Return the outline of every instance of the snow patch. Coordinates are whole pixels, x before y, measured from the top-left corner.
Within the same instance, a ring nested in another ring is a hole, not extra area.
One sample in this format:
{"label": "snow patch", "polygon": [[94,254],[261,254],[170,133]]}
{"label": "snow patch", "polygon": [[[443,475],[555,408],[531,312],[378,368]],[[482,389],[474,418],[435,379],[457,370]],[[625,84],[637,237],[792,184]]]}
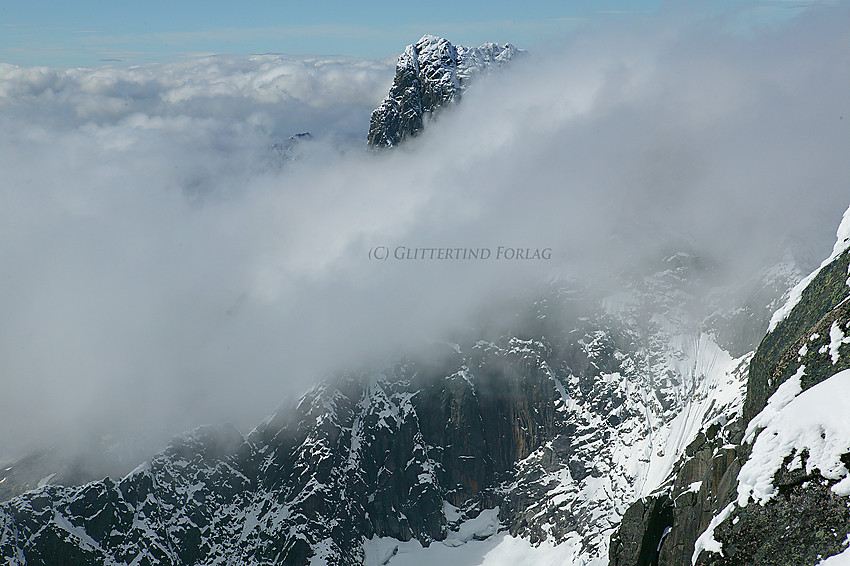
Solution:
{"label": "snow patch", "polygon": [[648,465],[643,469],[636,491],[636,497],[644,497],[652,493],[667,480],[678,460],[700,431],[719,418],[739,413],[744,396],[745,380],[740,370],[751,354],[736,359],[717,345],[708,334],[702,333],[697,338],[683,335],[671,337],[672,350],[679,353],[678,357],[671,356],[665,363],[682,377],[685,397],[682,401],[682,411],[667,423],[650,427],[655,429],[652,434]]}
{"label": "snow patch", "polygon": [[72,535],[76,540],[79,546],[95,553],[107,559],[109,563],[114,561],[108,560],[108,556],[98,542],[89,536],[83,527],[79,527],[73,524],[62,514],[57,512],[54,516],[54,522],[56,526]]}
{"label": "snow patch", "polygon": [[334,546],[333,542],[329,537],[313,545],[314,554],[310,561],[309,566],[329,566],[334,558]]}
{"label": "snow patch", "polygon": [[841,329],[838,321],[834,321],[830,329],[830,338],[829,351],[833,366],[839,361],[839,349],[842,344],[850,343],[850,338],[846,337],[844,333]]}
{"label": "snow patch", "polygon": [[[505,532],[498,519],[499,507],[483,511],[476,517],[461,524],[458,530],[450,532],[445,541],[437,541],[425,548],[415,539],[405,542],[387,537],[381,538],[375,537],[364,542],[365,566],[432,566],[436,564],[450,564],[454,566],[514,566],[518,564],[531,564],[535,566],[571,566],[576,563],[582,546],[580,537],[573,532],[566,541],[556,545],[550,541],[545,541],[536,546],[525,539],[512,536]],[[586,566],[606,566],[608,561],[601,559],[581,563]],[[443,511],[457,512],[457,508],[446,503]]]}
{"label": "snow patch", "polygon": [[56,473],[52,473],[47,476],[40,479],[38,483],[37,482],[37,487],[40,488],[44,486],[49,484],[53,478],[57,475]]}
{"label": "snow patch", "polygon": [[672,527],[668,526],[666,526],[661,536],[657,545],[656,552],[660,552],[661,548],[662,545],[665,539],[669,534],[672,530]]}
{"label": "snow patch", "polygon": [[444,500],[443,505],[443,512],[447,522],[452,523],[456,522],[463,516],[459,508]]}
{"label": "snow patch", "polygon": [[692,565],[695,565],[700,553],[704,550],[722,555],[722,545],[714,537],[714,532],[715,528],[729,517],[734,507],[734,501],[725,507],[718,515],[712,518],[708,527],[698,538],[695,543],[695,549],[692,558]]}
{"label": "snow patch", "polygon": [[451,531],[443,542],[444,546],[456,547],[467,543],[472,540],[482,541],[497,533],[502,527],[499,521],[499,507],[492,509],[483,511],[476,517],[466,521],[461,524],[457,531]]}
{"label": "snow patch", "polygon": [[[576,537],[558,545],[545,541],[536,547],[527,540],[502,532],[482,541],[472,540],[458,547],[452,547],[436,542],[424,549],[416,539],[404,542],[389,538],[374,538],[364,543],[365,566],[433,566],[437,564],[450,564],[454,566],[514,566],[518,564],[527,564],[537,566],[571,566],[578,563],[575,559],[580,549],[580,539]],[[582,564],[586,566],[606,566],[608,561],[601,559]]]}
{"label": "snow patch", "polygon": [[751,420],[746,430],[744,440],[746,443],[751,444],[755,438],[758,431],[767,427],[774,419],[779,412],[786,406],[798,395],[802,392],[801,378],[805,375],[806,366],[802,364],[793,375],[778,387],[774,393],[768,400],[767,404],[763,410]]}
{"label": "snow patch", "polygon": [[[783,384],[771,398],[766,408],[749,425],[746,438],[748,443],[758,429],[763,428],[755,440],[752,453],[739,474],[738,505],[743,507],[752,499],[760,504],[767,502],[775,493],[773,478],[787,455],[807,451],[806,474],[818,469],[824,478],[840,481],[831,488],[838,495],[850,495],[850,478],[840,457],[850,451],[850,386],[850,370],[844,370],[800,394],[799,380],[803,373],[802,366],[795,375]],[[802,460],[796,457],[791,465],[802,466]]]}
{"label": "snow patch", "polygon": [[843,552],[837,555],[832,556],[825,559],[819,562],[817,566],[850,566],[850,549],[848,549]]}

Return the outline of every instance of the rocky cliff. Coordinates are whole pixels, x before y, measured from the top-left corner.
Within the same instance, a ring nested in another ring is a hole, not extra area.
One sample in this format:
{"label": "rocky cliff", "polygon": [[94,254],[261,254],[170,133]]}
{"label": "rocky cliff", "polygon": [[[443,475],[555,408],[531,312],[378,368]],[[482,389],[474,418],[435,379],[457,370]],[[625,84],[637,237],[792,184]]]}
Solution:
{"label": "rocky cliff", "polygon": [[460,100],[463,93],[475,76],[492,68],[502,65],[522,51],[510,44],[500,45],[488,43],[475,48],[454,45],[445,39],[426,34],[417,43],[407,46],[398,60],[394,79],[387,96],[372,114],[368,138],[369,147],[388,147],[397,145],[407,138],[416,135],[423,127],[428,117],[433,115],[442,107]]}

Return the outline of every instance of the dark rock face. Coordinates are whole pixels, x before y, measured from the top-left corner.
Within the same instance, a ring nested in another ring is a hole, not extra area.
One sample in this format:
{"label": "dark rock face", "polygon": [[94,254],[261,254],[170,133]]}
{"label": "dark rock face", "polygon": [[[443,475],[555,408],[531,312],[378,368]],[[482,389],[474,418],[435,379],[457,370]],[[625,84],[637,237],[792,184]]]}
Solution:
{"label": "dark rock face", "polygon": [[739,448],[733,447],[742,435],[739,420],[722,431],[711,431],[697,438],[689,447],[688,454],[678,471],[670,496],[674,500],[673,519],[670,534],[662,543],[659,555],[659,564],[689,564],[694,551],[694,543],[699,535],[708,527],[713,516],[734,497],[738,473],[740,469]]}
{"label": "dark rock face", "polygon": [[[697,564],[727,565],[738,564],[817,564],[822,558],[843,552],[850,527],[849,498],[837,495],[829,489],[837,482],[825,480],[816,469],[808,475],[805,471],[806,453],[801,454],[802,467],[791,466],[794,452],[788,454],[772,480],[778,493],[763,505],[752,502],[742,508],[735,507],[730,516],[715,529],[715,539],[722,544],[723,555],[703,552]],[[834,342],[832,334],[838,332],[841,337],[850,320],[850,306],[845,301],[850,294],[847,277],[850,266],[850,250],[845,250],[820,270],[803,292],[798,303],[762,342],[751,363],[744,413],[746,418],[755,416],[778,387],[804,366],[800,386],[805,391],[850,366],[847,345],[840,340]],[[850,470],[850,454],[841,457],[846,469]],[[746,451],[739,459],[742,466],[748,455]]]}
{"label": "dark rock face", "polygon": [[0,506],[0,553],[12,564],[98,564],[120,562],[187,564],[235,563],[248,564],[306,564],[319,546],[332,564],[362,564],[361,540],[376,535],[408,540],[415,537],[424,544],[446,538],[445,500],[473,514],[495,505],[494,487],[509,476],[514,464],[553,435],[556,389],[550,377],[539,370],[547,349],[542,343],[528,343],[522,349],[510,344],[475,348],[467,358],[452,354],[440,366],[409,360],[378,376],[350,375],[318,387],[305,396],[293,412],[277,415],[245,438],[232,427],[203,428],[177,439],[149,464],[116,483],[108,479],[78,488],[46,486]]}
{"label": "dark rock face", "polygon": [[415,44],[408,46],[398,60],[395,77],[388,95],[377,109],[372,113],[368,140],[369,147],[391,147],[416,134],[421,130],[427,117],[434,114],[439,108],[458,101],[472,78],[494,66],[500,66],[521,51],[509,44],[502,46],[490,43],[474,48],[455,46],[447,40],[426,34]]}
{"label": "dark rock face", "polygon": [[[47,486],[0,505],[0,552],[13,563],[100,564],[115,561],[182,564],[305,564],[314,556],[333,564],[360,564],[364,560],[362,542],[374,536],[419,540],[424,546],[443,539],[456,522],[498,506],[502,523],[511,533],[536,542],[580,539],[584,556],[605,555],[617,505],[634,486],[631,464],[619,458],[625,438],[628,453],[648,451],[646,413],[665,411],[652,393],[662,386],[644,382],[652,362],[645,353],[663,340],[645,341],[636,328],[617,326],[606,312],[589,314],[587,296],[557,289],[516,317],[500,339],[468,341],[420,358],[404,359],[380,372],[353,373],[315,387],[292,410],[277,413],[245,438],[232,428],[202,429],[180,438],[147,465],[119,481],[105,480],[79,488]],[[663,533],[669,511],[659,508],[657,526],[643,546],[648,550]],[[669,281],[659,287],[659,298],[669,297]]]}
{"label": "dark rock face", "polygon": [[216,532],[222,536],[239,538],[238,526],[218,510],[248,503],[250,491],[250,479],[238,471],[250,460],[250,453],[240,434],[233,427],[216,429],[202,429],[178,439],[144,469],[136,471],[117,484],[108,478],[79,487],[46,486],[0,506],[0,525],[4,526],[0,540],[0,554],[11,564],[80,564],[129,563],[139,557],[139,564],[184,564],[225,559],[218,549],[205,543],[203,533]]}
{"label": "dark rock face", "polygon": [[613,534],[609,551],[610,564],[614,566],[657,566],[661,544],[669,534],[673,521],[673,505],[670,499],[662,495],[639,500],[629,507],[622,520],[623,527]]}
{"label": "dark rock face", "polygon": [[[381,369],[347,374],[314,387],[294,408],[275,414],[245,438],[231,427],[203,428],[175,440],[169,448],[119,482],[108,479],[77,488],[47,486],[0,505],[0,554],[11,564],[103,564],[138,560],[137,564],[306,564],[315,558],[344,566],[364,563],[364,541],[375,536],[418,541],[425,546],[448,538],[460,522],[498,506],[502,527],[532,542],[571,542],[577,563],[609,555],[608,540],[625,509],[623,503],[645,493],[667,474],[650,474],[652,466],[668,467],[658,437],[691,399],[701,407],[693,416],[701,422],[717,422],[686,450],[695,461],[681,465],[681,481],[666,486],[670,494],[650,494],[627,516],[610,554],[617,564],[662,564],[668,548],[679,548],[676,556],[688,556],[687,538],[714,514],[709,503],[688,513],[680,503],[695,495],[690,485],[702,477],[704,489],[725,490],[731,429],[723,416],[739,407],[743,395],[714,399],[711,389],[694,389],[701,379],[741,392],[741,366],[700,330],[704,321],[688,313],[703,312],[695,279],[706,273],[706,266],[690,254],[675,254],[660,261],[657,273],[630,278],[626,291],[611,299],[580,287],[545,289],[533,304],[513,305],[497,319],[512,321],[496,330]],[[663,444],[673,455],[670,466],[684,446]]]}
{"label": "dark rock face", "polygon": [[[735,421],[724,427],[712,426],[702,433],[687,447],[685,456],[677,465],[672,487],[654,496],[647,501],[637,501],[628,508],[617,531],[612,535],[609,564],[614,565],[671,565],[690,564],[696,539],[708,526],[713,516],[734,498],[740,464],[738,458],[738,449],[733,447],[743,435],[740,421]],[[663,539],[658,531],[658,519],[646,511],[651,508],[650,503],[655,506],[666,505],[669,530]],[[648,548],[656,551],[654,556],[647,557]]]}
{"label": "dark rock face", "polygon": [[[542,290],[538,301],[508,307],[507,326],[378,370],[347,374],[314,387],[295,407],[272,416],[245,438],[231,427],[201,429],[179,438],[148,464],[119,481],[104,480],[78,488],[47,486],[0,505],[0,553],[12,564],[98,564],[138,560],[140,564],[305,564],[315,558],[345,566],[364,562],[364,541],[376,536],[418,541],[426,546],[451,537],[460,522],[497,507],[503,528],[536,544],[543,541],[574,544],[576,564],[609,555],[608,541],[626,507],[622,503],[643,495],[642,507],[629,510],[609,553],[616,564],[663,564],[665,553],[689,559],[694,539],[713,514],[713,503],[699,503],[691,484],[703,480],[699,494],[727,489],[731,428],[724,415],[740,406],[742,394],[713,398],[712,388],[695,389],[700,380],[741,391],[741,366],[699,330],[704,322],[688,313],[703,312],[695,282],[708,268],[690,254],[674,254],[661,260],[656,273],[628,279],[627,290],[610,300],[580,286]],[[659,437],[691,399],[697,404],[693,418],[716,423],[686,449],[693,462],[680,464],[680,481],[664,485],[670,491],[646,495],[666,475],[651,470],[668,466],[663,446],[676,458],[685,448]]]}

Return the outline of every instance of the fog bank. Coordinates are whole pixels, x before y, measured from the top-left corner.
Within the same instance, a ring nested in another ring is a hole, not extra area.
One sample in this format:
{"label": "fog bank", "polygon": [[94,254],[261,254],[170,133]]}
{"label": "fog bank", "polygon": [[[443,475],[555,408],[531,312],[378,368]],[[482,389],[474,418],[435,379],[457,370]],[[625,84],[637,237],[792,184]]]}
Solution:
{"label": "fog bank", "polygon": [[[722,21],[684,24],[672,16],[636,27],[598,29],[546,47],[473,85],[459,105],[442,113],[421,136],[390,152],[365,151],[369,114],[389,87],[393,70],[387,63],[220,57],[149,67],[58,70],[0,65],[0,312],[0,454],[15,452],[73,431],[127,434],[143,429],[166,435],[204,422],[230,420],[247,430],[288,396],[298,395],[328,371],[375,356],[388,356],[464,324],[469,314],[552,277],[600,278],[684,242],[725,265],[731,277],[745,274],[790,243],[819,260],[831,250],[835,229],[849,202],[850,44],[847,7],[810,10],[784,27],[746,36],[727,34]],[[489,259],[398,259],[397,249],[490,249]],[[270,144],[306,130],[315,138],[292,149],[296,159],[282,165]],[[496,257],[500,249],[521,250],[524,259]]]}

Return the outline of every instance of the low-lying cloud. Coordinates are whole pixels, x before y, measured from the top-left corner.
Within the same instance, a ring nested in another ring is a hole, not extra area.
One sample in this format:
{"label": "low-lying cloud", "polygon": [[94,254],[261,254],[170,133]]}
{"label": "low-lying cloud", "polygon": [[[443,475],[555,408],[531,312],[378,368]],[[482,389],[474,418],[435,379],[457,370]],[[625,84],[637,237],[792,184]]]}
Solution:
{"label": "low-lying cloud", "polygon": [[[656,253],[671,242],[687,242],[742,274],[794,237],[824,257],[848,200],[850,41],[842,26],[849,10],[839,7],[809,13],[781,29],[745,37],[722,33],[721,22],[677,28],[674,20],[576,36],[560,45],[540,46],[508,69],[480,79],[457,106],[446,111],[419,137],[388,153],[364,150],[369,114],[388,89],[393,70],[387,63],[217,57],[176,64],[119,69],[61,70],[0,66],[0,261],[2,265],[0,348],[0,454],[59,437],[70,429],[89,431],[151,429],[164,435],[202,422],[232,420],[245,429],[327,372],[370,355],[386,356],[462,324],[469,313],[553,275],[603,274]],[[370,250],[400,248],[552,250],[549,259],[427,260],[370,259]],[[308,130],[315,139],[292,148],[298,158],[280,167],[271,143]]]}

